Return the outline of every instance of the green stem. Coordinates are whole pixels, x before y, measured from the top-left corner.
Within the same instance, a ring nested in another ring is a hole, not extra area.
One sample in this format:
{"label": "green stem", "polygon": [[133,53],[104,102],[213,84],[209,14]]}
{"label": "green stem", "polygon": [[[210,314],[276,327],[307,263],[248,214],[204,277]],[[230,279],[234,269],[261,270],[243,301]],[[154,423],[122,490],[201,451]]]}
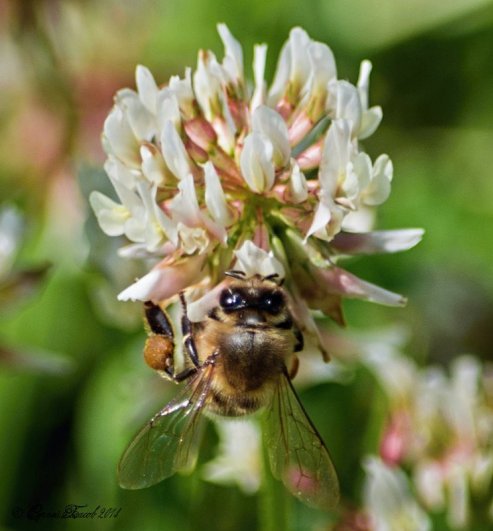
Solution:
{"label": "green stem", "polygon": [[270,467],[268,454],[265,443],[262,444],[263,470],[262,486],[259,496],[259,527],[260,531],[288,531],[288,511],[289,507],[287,494],[281,482],[276,480],[272,475]]}

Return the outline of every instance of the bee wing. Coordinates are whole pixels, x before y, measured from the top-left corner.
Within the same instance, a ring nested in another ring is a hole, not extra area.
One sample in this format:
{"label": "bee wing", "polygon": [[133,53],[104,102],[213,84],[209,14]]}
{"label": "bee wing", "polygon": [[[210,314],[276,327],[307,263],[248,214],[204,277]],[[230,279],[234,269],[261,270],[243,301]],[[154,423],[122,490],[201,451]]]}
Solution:
{"label": "bee wing", "polygon": [[307,505],[327,510],[335,507],[339,499],[339,488],[337,476],[327,449],[319,434],[304,409],[294,389],[287,373],[283,373],[275,390],[272,404],[266,413],[264,431],[265,440],[273,476],[282,481],[286,488],[295,496]]}
{"label": "bee wing", "polygon": [[186,386],[181,393],[160,411],[145,425],[126,449],[118,465],[118,477],[120,486],[129,489],[138,489],[148,487],[157,483],[170,476],[180,469],[192,468],[195,463],[204,420],[202,413],[210,388],[214,368],[212,364],[203,368]]}

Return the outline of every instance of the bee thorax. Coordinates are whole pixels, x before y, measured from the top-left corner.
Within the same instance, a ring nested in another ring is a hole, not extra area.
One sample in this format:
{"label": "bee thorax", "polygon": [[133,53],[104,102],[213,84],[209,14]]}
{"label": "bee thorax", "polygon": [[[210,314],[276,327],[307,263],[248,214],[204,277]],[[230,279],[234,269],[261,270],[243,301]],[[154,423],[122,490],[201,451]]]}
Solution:
{"label": "bee thorax", "polygon": [[229,383],[238,390],[244,391],[257,389],[266,382],[278,376],[282,369],[282,351],[279,347],[278,341],[267,332],[241,329],[221,337],[220,349],[225,376]]}

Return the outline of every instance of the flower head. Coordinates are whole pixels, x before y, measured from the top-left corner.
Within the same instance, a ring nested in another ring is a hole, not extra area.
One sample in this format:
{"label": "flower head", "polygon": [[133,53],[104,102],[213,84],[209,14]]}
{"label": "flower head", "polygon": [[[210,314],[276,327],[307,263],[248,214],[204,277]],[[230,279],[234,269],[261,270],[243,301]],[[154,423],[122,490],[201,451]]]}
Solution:
{"label": "flower head", "polygon": [[217,26],[226,51],[221,62],[211,51],[200,51],[196,70],[187,69],[183,78],[173,76],[165,86],[158,86],[148,68],[137,66],[136,90],[124,89],[117,93],[114,106],[104,124],[103,144],[108,156],[105,168],[116,192],[117,201],[94,191],[90,202],[104,232],[111,236],[124,236],[133,244],[123,254],[155,260],[151,272],[120,293],[119,299],[166,300],[185,287],[214,288],[233,265],[249,274],[275,272],[284,278],[303,331],[316,334],[316,326],[309,311],[316,308],[342,323],[341,299],[348,296],[391,305],[402,305],[404,298],[361,280],[335,265],[339,257],[360,253],[392,252],[409,248],[421,240],[421,230],[374,232],[358,231],[357,214],[365,214],[388,198],[393,172],[392,162],[385,153],[373,160],[361,149],[360,140],[374,133],[382,117],[381,107],[368,107],[370,63],[363,61],[357,86],[338,78],[334,56],[327,45],[312,40],[302,28],[294,28],[281,52],[273,81],[269,89],[264,78],[267,46],[255,46],[252,85],[245,79],[242,48],[224,24]]}

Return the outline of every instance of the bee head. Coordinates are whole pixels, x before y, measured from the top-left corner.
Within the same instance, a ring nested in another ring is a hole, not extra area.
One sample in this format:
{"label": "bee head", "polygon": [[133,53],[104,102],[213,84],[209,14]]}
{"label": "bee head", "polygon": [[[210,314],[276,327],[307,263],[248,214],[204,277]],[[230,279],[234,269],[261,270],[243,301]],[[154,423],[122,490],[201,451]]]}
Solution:
{"label": "bee head", "polygon": [[224,316],[230,320],[235,320],[237,324],[252,325],[262,323],[275,325],[278,321],[283,320],[287,310],[286,299],[283,290],[272,278],[256,276],[246,279],[241,275],[236,275],[237,271],[230,274],[235,280],[222,290],[219,299],[219,306]]}

